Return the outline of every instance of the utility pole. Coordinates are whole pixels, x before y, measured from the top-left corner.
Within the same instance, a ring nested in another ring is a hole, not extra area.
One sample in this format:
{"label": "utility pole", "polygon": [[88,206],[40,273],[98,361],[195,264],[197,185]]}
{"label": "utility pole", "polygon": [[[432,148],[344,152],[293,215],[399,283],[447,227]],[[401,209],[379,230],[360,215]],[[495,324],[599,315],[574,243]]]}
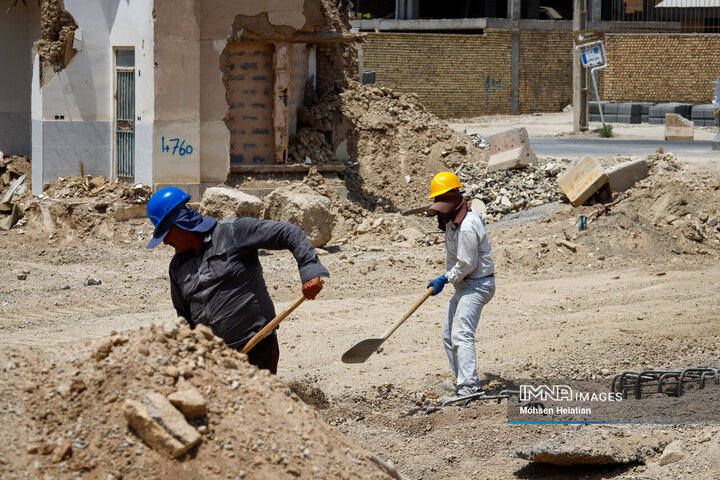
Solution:
{"label": "utility pole", "polygon": [[[573,61],[573,123],[575,132],[585,131],[588,130],[588,100],[587,77],[586,69],[582,66],[578,52],[574,48]],[[574,0],[573,29],[575,31],[583,30],[587,29],[587,0]]]}

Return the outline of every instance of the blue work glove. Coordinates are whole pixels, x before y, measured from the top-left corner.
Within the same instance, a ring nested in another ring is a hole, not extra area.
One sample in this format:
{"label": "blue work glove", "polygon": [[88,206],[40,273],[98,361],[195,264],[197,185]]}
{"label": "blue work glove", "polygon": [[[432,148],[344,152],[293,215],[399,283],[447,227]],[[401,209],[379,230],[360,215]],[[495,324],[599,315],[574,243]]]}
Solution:
{"label": "blue work glove", "polygon": [[438,294],[444,289],[444,285],[448,283],[448,280],[445,274],[443,274],[430,282],[427,286],[428,288],[432,286],[434,290],[432,294],[433,296]]}

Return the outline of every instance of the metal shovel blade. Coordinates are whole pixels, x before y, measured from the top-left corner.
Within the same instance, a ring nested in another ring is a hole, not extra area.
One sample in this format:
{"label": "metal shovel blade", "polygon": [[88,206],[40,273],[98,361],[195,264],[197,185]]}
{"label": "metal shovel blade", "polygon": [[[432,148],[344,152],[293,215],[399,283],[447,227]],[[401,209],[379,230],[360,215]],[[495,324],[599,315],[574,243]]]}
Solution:
{"label": "metal shovel blade", "polygon": [[350,364],[363,363],[382,345],[386,339],[384,338],[373,338],[364,340],[358,343],[345,352],[341,358],[342,362]]}

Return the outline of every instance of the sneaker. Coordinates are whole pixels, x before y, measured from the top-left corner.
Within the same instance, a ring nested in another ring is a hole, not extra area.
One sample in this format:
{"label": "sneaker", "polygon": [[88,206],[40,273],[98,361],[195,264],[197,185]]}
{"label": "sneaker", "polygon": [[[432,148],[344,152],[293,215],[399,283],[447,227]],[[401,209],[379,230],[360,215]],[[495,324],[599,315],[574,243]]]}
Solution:
{"label": "sneaker", "polygon": [[457,387],[456,385],[453,381],[449,380],[445,380],[443,383],[443,389],[448,392],[452,393],[457,394]]}

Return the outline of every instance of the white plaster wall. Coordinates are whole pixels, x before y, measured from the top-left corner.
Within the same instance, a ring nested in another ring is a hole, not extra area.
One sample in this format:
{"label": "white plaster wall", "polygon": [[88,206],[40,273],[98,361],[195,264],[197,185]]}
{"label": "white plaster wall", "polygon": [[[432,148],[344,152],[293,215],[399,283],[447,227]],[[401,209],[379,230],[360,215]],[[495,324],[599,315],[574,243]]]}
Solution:
{"label": "white plaster wall", "polygon": [[115,49],[121,47],[133,47],[135,54],[135,183],[153,183],[152,166],[153,145],[152,136],[154,117],[154,39],[153,0],[112,1],[118,7],[108,21],[111,25],[108,54],[111,60],[109,74],[113,81],[113,92],[115,87]]}
{"label": "white plaster wall", "polygon": [[81,0],[64,0],[65,8],[74,18],[79,30],[76,43],[79,50],[65,68],[51,78],[42,89],[37,82],[33,87],[33,168],[40,172],[39,185],[33,184],[33,191],[59,176],[79,174],[81,166],[88,175],[114,175],[114,46],[134,47],[136,54],[136,123],[138,115],[146,123],[140,137],[147,141],[136,141],[136,176],[147,182],[151,180],[152,141],[146,130],[151,127],[153,119],[153,35],[152,0],[105,0],[100,2]]}

